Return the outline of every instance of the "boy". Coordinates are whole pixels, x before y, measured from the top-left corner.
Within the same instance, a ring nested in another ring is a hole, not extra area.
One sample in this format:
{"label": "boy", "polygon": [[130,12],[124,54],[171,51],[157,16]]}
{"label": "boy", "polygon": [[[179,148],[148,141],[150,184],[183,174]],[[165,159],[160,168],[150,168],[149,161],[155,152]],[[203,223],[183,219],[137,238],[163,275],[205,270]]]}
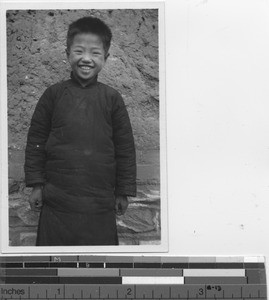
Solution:
{"label": "boy", "polygon": [[128,114],[120,94],[110,87],[97,81],[98,73],[102,70],[109,55],[109,49],[112,36],[110,29],[101,20],[91,17],[84,17],[72,23],[69,27],[67,37],[67,57],[72,69],[71,79],[51,86],[44,93],[38,103],[34,112],[29,130],[26,149],[25,169],[26,185],[33,188],[29,201],[32,209],[41,210],[37,239],[37,245],[41,246],[94,245],[117,245],[118,241],[116,225],[116,216],[124,213],[128,205],[127,196],[136,196],[136,167],[134,141]]}

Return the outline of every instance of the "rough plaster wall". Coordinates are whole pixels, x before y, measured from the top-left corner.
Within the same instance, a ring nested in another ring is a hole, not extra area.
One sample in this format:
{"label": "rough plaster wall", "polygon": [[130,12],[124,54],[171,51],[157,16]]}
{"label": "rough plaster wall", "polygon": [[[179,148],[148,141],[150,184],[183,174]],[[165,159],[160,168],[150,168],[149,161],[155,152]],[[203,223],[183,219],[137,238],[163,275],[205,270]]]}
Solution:
{"label": "rough plaster wall", "polygon": [[39,98],[47,87],[56,82],[70,78],[70,68],[65,55],[66,32],[69,24],[76,19],[88,15],[99,17],[109,25],[113,34],[113,38],[108,61],[99,76],[99,80],[117,89],[122,95],[128,110],[133,128],[137,152],[138,174],[138,197],[131,199],[129,208],[125,216],[118,218],[118,229],[121,244],[137,244],[158,243],[160,238],[159,147],[159,100],[158,69],[158,10],[51,10],[45,11],[22,10],[7,12],[7,52],[8,82],[9,165],[10,219],[10,245],[34,245],[35,241],[38,218],[38,214],[29,210],[28,199],[31,189],[25,188],[23,168],[25,143],[32,114]]}

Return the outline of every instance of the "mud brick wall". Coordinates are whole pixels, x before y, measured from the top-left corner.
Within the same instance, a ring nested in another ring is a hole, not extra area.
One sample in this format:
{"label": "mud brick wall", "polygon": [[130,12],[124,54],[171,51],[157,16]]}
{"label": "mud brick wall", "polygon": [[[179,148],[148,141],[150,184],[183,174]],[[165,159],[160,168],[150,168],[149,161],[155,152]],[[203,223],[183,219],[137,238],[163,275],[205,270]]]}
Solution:
{"label": "mud brick wall", "polygon": [[9,187],[9,208],[10,246],[22,246],[35,245],[36,232],[38,220],[38,214],[30,210],[28,199],[31,189],[25,187],[23,167],[26,138],[32,114],[39,98],[47,87],[56,82],[70,78],[70,70],[65,53],[65,42],[68,25],[73,21],[81,17],[89,15],[99,17],[109,25],[113,33],[113,40],[108,61],[99,76],[99,80],[114,87],[122,94],[130,116],[136,143],[138,170],[138,194],[136,198],[130,198],[130,203],[127,213],[123,216],[118,218],[118,227],[120,243],[124,245],[154,244],[160,243],[160,195],[159,140],[159,89],[158,66],[158,10],[22,10],[16,11],[7,11],[7,51],[8,95]]}

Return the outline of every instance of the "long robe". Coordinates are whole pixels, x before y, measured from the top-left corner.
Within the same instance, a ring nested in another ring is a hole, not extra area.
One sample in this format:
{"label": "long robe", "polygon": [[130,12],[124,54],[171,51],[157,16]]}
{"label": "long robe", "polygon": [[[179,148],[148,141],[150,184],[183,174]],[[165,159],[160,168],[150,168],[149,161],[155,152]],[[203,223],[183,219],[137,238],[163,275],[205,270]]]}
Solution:
{"label": "long robe", "polygon": [[118,244],[115,211],[115,195],[136,196],[136,163],[134,141],[129,117],[122,98],[118,92],[112,88],[96,80],[84,88],[72,76],[71,79],[54,85],[48,88],[39,100],[32,118],[27,140],[25,164],[25,174],[26,186],[32,187],[37,184],[43,184],[43,205],[40,217],[37,241],[37,245],[114,245]]}

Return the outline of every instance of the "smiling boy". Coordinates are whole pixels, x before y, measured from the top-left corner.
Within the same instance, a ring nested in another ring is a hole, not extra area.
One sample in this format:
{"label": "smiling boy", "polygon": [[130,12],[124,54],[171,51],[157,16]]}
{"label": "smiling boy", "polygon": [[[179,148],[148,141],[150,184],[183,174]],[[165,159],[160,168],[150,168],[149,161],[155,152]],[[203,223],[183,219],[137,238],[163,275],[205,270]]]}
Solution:
{"label": "smiling boy", "polygon": [[136,196],[136,167],[134,141],[128,114],[122,98],[116,90],[104,84],[97,81],[98,73],[102,70],[109,55],[109,51],[112,35],[110,29],[101,20],[91,17],[84,17],[72,23],[69,27],[67,38],[67,57],[72,70],[71,79],[51,86],[44,93],[39,100],[32,118],[27,140],[25,164],[25,175],[26,185],[33,188],[29,201],[33,210],[41,210],[37,239],[37,245],[41,246],[94,245],[118,245],[116,222],[116,214],[121,215],[126,211],[128,204],[127,196]]}

